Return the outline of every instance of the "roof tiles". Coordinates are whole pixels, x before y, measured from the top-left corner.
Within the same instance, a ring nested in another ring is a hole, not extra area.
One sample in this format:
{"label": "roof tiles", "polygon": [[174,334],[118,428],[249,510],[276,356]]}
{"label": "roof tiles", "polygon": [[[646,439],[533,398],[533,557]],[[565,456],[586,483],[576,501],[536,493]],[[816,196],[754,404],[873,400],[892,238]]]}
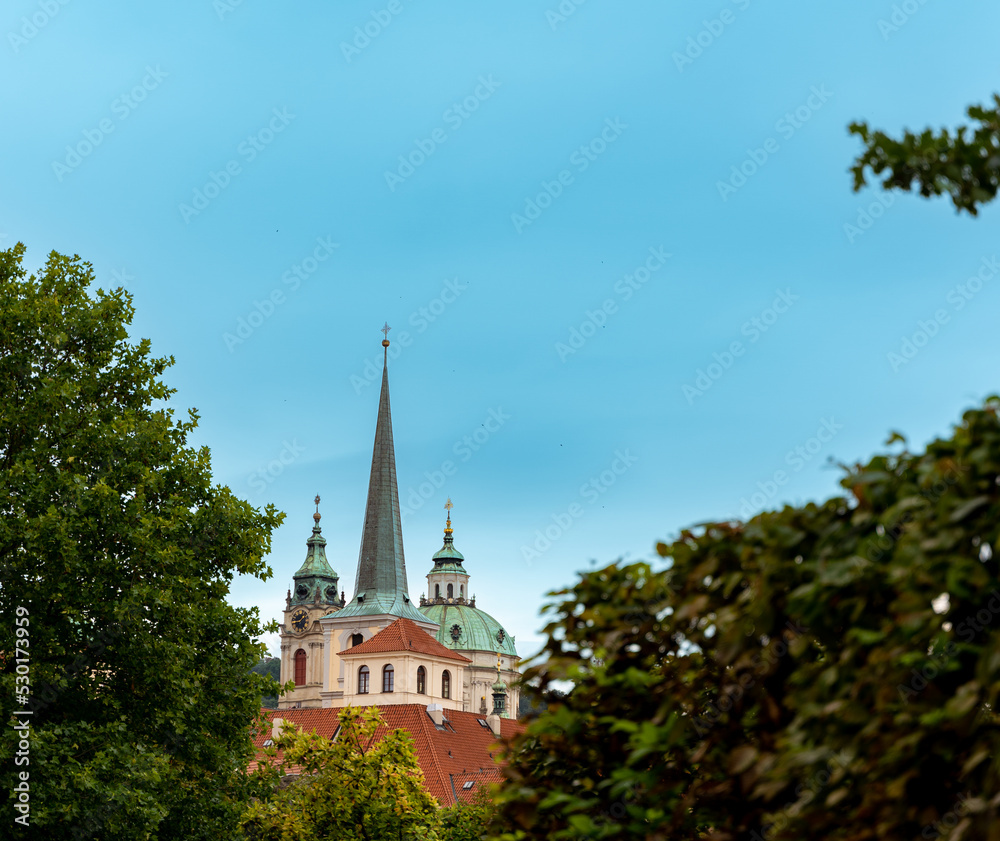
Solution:
{"label": "roof tiles", "polygon": [[465,663],[472,663],[470,659],[446,647],[410,619],[400,618],[364,642],[352,648],[346,649],[340,653],[359,654],[414,652],[435,656]]}
{"label": "roof tiles", "polygon": [[[446,711],[444,729],[437,728],[422,705],[380,705],[379,709],[387,725],[376,732],[375,740],[381,739],[389,730],[402,729],[409,733],[414,743],[414,749],[425,779],[425,788],[443,806],[453,806],[457,800],[470,801],[482,785],[503,781],[502,764],[498,759],[499,741],[490,729],[482,724],[483,717],[470,712]],[[279,718],[293,723],[307,731],[312,730],[330,739],[339,725],[339,708],[312,709],[265,710],[268,720]],[[501,738],[508,739],[524,730],[524,725],[516,720],[501,719]],[[255,735],[255,745],[261,749],[271,733],[259,733]],[[474,783],[469,789],[463,788],[466,782]]]}

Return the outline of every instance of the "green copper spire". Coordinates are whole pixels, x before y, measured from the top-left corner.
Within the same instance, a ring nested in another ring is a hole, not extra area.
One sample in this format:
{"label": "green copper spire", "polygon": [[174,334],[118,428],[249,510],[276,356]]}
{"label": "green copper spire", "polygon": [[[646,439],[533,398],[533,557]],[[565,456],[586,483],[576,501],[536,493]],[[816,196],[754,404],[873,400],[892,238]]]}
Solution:
{"label": "green copper spire", "polygon": [[329,564],[325,554],[326,539],[321,535],[319,507],[320,497],[315,497],[316,511],[313,516],[314,524],[311,537],[307,541],[307,556],[301,567],[294,575],[294,588],[291,598],[291,604],[301,604],[313,602],[337,605],[342,604],[338,590],[339,577]]}
{"label": "green copper spire", "polygon": [[[342,617],[386,614],[425,623],[428,619],[412,605],[408,593],[402,537],[392,431],[387,368],[387,350],[389,343],[387,337],[382,344],[386,350],[362,540],[359,558],[354,600],[337,615]],[[387,335],[390,328],[386,324],[382,331]]]}

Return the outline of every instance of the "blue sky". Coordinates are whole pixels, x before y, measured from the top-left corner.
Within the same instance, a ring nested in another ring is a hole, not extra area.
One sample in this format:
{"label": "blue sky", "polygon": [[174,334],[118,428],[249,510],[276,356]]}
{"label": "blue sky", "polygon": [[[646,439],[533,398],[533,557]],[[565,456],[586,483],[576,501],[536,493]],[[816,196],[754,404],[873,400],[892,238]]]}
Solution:
{"label": "blue sky", "polygon": [[1000,8],[986,0],[810,3],[541,1],[447,4],[423,0],[274,4],[254,0],[160,4],[11,0],[0,16],[4,153],[0,161],[0,246],[24,241],[32,269],[53,249],[90,259],[102,286],[124,285],[135,297],[134,334],[178,360],[168,374],[178,408],[197,407],[203,419],[195,443],[211,446],[216,479],[259,506],[272,502],[289,516],[275,535],[271,582],[237,581],[231,599],[277,618],[311,526],[312,497],[320,493],[329,558],[352,592],[375,422],[383,321],[392,325],[391,392],[411,594],[419,593],[441,539],[446,497],[454,499],[455,536],[480,602],[516,635],[522,656],[538,647],[544,594],[593,563],[652,557],[654,544],[686,526],[834,493],[839,472],[826,462],[865,459],[897,428],[921,446],[997,387],[997,208],[972,221],[944,202],[852,191],[847,169],[860,147],[845,127],[858,118],[889,130],[960,124],[966,107],[999,89],[995,44]]}

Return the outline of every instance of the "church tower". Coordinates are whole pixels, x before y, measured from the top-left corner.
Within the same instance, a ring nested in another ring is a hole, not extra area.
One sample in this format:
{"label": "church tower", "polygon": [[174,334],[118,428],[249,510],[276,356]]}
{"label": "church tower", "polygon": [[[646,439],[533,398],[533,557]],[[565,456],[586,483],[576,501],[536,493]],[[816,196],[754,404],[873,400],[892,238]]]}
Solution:
{"label": "church tower", "polygon": [[448,512],[442,548],[432,556],[433,566],[426,576],[428,585],[427,596],[420,597],[420,612],[440,625],[435,638],[445,647],[468,658],[471,662],[464,670],[465,681],[462,690],[463,709],[485,715],[489,712],[491,694],[496,692],[495,680],[505,680],[511,689],[504,689],[504,708],[498,714],[502,717],[517,717],[520,699],[517,683],[520,676],[519,661],[514,639],[493,616],[476,606],[476,598],[469,593],[469,574],[464,565],[465,557],[454,545],[454,533],[450,516],[453,506],[449,498],[445,506]]}
{"label": "church tower", "polygon": [[295,689],[279,698],[279,709],[319,706],[322,685],[324,644],[322,628],[317,620],[344,606],[343,595],[338,593],[339,578],[328,562],[325,552],[326,541],[321,534],[319,509],[320,497],[315,498],[316,509],[312,534],[307,541],[307,557],[293,577],[293,588],[287,593],[283,622],[280,627],[281,637],[281,665],[280,682],[295,681]]}
{"label": "church tower", "polygon": [[341,609],[322,618],[324,662],[323,690],[320,694],[323,706],[338,706],[344,697],[345,671],[339,652],[361,644],[398,619],[407,618],[432,636],[437,633],[438,624],[416,609],[408,594],[394,453],[387,367],[388,332],[390,328],[384,325],[384,365],[362,539],[359,555],[354,598]]}

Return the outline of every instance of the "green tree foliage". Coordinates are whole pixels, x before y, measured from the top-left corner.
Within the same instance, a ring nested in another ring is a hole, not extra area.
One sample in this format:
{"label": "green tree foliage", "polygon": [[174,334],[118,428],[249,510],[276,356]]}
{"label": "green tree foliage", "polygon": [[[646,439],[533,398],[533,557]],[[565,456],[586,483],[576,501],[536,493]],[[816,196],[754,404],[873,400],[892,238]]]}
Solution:
{"label": "green tree foliage", "polygon": [[887,173],[882,185],[886,189],[909,191],[915,187],[924,198],[948,193],[958,211],[965,210],[975,217],[979,206],[995,199],[1000,185],[1000,96],[994,95],[994,107],[973,106],[968,110],[969,117],[980,124],[972,131],[962,126],[952,135],[946,128],[937,133],[927,129],[918,135],[907,131],[897,140],[880,131],[872,131],[865,122],[850,125],[850,133],[860,136],[866,147],[852,167],[855,192],[866,184],[865,173],[869,167],[876,176]]}
{"label": "green tree foliage", "polygon": [[439,810],[437,801],[427,792],[410,735],[402,730],[388,731],[377,707],[348,708],[339,712],[340,727],[333,741],[291,726],[284,728],[272,746],[264,750],[267,761],[258,768],[263,788],[271,793],[252,803],[242,820],[246,837],[255,841],[312,841],[319,838],[335,838],[339,841],[381,841],[385,839],[440,841],[480,841],[497,812],[487,790],[480,789],[471,801]]}
{"label": "green tree foliage", "polygon": [[441,809],[439,813],[440,829],[438,830],[441,841],[479,841],[486,837],[487,829],[496,818],[496,807],[490,789],[479,787],[470,802],[461,802],[451,807]]}
{"label": "green tree foliage", "polygon": [[[270,785],[271,794],[252,804],[242,820],[246,836],[257,841],[311,841],[318,838],[335,838],[339,841],[381,841],[387,839],[439,841],[437,803],[426,791],[410,736],[401,729],[387,732],[375,740],[376,732],[386,727],[376,706],[364,709],[349,707],[340,712],[340,731],[332,741],[313,732],[303,732],[292,726],[285,728],[268,751],[270,761],[261,765],[261,778]],[[287,769],[301,776],[289,785],[277,786],[278,777]]]}
{"label": "green tree foliage", "polygon": [[[889,452],[845,469],[844,494],[823,502],[761,514],[747,523],[710,522],[657,549],[671,564],[658,571],[641,562],[582,574],[575,587],[557,592],[542,658],[526,672],[550,705],[510,747],[509,782],[501,794],[500,816],[510,829],[501,838],[792,839],[996,839],[1000,830],[1000,721],[994,714],[1000,689],[1000,472],[1000,398],[991,398],[981,409],[968,411],[950,438],[933,441],[923,453]],[[567,697],[555,699],[552,684],[571,681]]]}
{"label": "green tree foliage", "polygon": [[[280,658],[266,656],[253,666],[251,671],[271,679],[277,684],[280,682],[280,668],[281,662]],[[276,709],[278,704],[278,695],[275,693],[264,695],[261,703],[263,708],[272,709]]]}
{"label": "green tree foliage", "polygon": [[[132,343],[126,331],[133,314],[130,296],[122,289],[94,292],[91,265],[53,252],[40,274],[26,277],[21,244],[0,254],[0,649],[6,655],[0,673],[0,710],[5,726],[0,741],[0,787],[9,826],[17,771],[29,772],[30,824],[47,839],[216,839],[233,837],[251,789],[246,767],[253,754],[249,733],[264,689],[274,691],[273,682],[249,671],[265,649],[254,641],[263,632],[255,610],[234,608],[225,601],[234,573],[267,578],[271,572],[262,560],[281,517],[270,505],[263,514],[211,481],[209,452],[186,444],[198,415],[178,422],[164,403],[173,392],[159,379],[173,359],[150,357],[148,340]],[[31,710],[29,765],[13,765],[17,738],[8,723],[14,708]],[[27,660],[29,684],[15,683],[15,633]]]}

